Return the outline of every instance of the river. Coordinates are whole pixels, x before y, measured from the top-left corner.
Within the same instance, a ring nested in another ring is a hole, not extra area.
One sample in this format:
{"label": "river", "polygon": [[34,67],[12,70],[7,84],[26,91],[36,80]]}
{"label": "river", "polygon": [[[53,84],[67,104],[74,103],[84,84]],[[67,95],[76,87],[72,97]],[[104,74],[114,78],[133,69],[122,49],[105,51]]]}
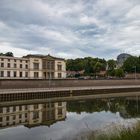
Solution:
{"label": "river", "polygon": [[110,130],[115,131],[112,126],[119,126],[121,125],[126,127],[130,126],[137,121],[140,117],[140,106],[139,108],[140,102],[139,97],[124,97],[122,98],[111,98],[95,99],[85,100],[54,102],[43,102],[31,104],[17,104],[13,104],[6,106],[7,105],[0,106],[0,140],[68,140],[85,139],[85,136],[92,132],[96,132],[100,133],[100,131],[105,131],[109,132]]}

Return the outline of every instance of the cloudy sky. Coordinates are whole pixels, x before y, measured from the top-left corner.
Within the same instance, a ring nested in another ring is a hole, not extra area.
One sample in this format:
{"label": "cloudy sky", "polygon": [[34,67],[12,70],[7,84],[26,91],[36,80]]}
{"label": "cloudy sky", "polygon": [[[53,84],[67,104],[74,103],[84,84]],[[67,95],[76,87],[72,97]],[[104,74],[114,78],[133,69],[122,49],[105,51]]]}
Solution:
{"label": "cloudy sky", "polygon": [[140,0],[0,0],[0,52],[12,51],[16,56],[20,56],[33,53],[36,54],[49,54],[60,57],[69,58],[85,57],[86,56],[106,58],[107,59],[111,58],[115,58],[118,54],[123,52],[128,53],[135,55],[140,55]]}

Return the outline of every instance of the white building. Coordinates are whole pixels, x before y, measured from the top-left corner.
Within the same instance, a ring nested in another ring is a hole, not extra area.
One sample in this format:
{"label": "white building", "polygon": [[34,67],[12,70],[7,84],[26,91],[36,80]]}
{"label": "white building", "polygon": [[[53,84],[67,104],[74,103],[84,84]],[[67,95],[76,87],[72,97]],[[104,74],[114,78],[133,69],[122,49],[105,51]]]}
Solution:
{"label": "white building", "polygon": [[65,60],[61,58],[57,58],[49,55],[28,55],[21,58],[15,57],[0,56],[0,79],[39,79],[37,78],[42,79],[59,78],[66,78],[66,67]]}

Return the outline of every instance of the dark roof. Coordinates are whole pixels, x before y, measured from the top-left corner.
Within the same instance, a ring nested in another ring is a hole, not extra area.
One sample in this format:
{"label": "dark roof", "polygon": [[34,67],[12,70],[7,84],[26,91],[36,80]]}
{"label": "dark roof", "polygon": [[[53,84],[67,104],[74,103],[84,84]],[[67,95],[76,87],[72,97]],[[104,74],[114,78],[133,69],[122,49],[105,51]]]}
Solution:
{"label": "dark roof", "polygon": [[49,55],[51,54],[46,55],[36,54],[30,54],[22,57],[25,58],[33,57],[38,58],[43,58],[41,59],[45,58],[43,59],[47,58],[59,60],[66,60],[64,58],[60,58]]}

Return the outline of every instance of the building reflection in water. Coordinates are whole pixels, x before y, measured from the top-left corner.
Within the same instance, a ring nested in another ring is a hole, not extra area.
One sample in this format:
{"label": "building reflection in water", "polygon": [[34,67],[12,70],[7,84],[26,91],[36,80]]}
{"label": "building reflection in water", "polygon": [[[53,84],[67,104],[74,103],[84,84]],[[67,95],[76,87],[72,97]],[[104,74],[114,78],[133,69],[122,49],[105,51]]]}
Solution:
{"label": "building reflection in water", "polygon": [[0,128],[4,128],[12,126],[20,125],[21,124],[26,126],[27,127],[33,127],[39,125],[45,125],[49,126],[57,121],[64,120],[65,120],[66,116],[66,102],[58,102],[56,103],[46,103],[40,104],[22,105],[10,106],[4,107],[0,107]]}

